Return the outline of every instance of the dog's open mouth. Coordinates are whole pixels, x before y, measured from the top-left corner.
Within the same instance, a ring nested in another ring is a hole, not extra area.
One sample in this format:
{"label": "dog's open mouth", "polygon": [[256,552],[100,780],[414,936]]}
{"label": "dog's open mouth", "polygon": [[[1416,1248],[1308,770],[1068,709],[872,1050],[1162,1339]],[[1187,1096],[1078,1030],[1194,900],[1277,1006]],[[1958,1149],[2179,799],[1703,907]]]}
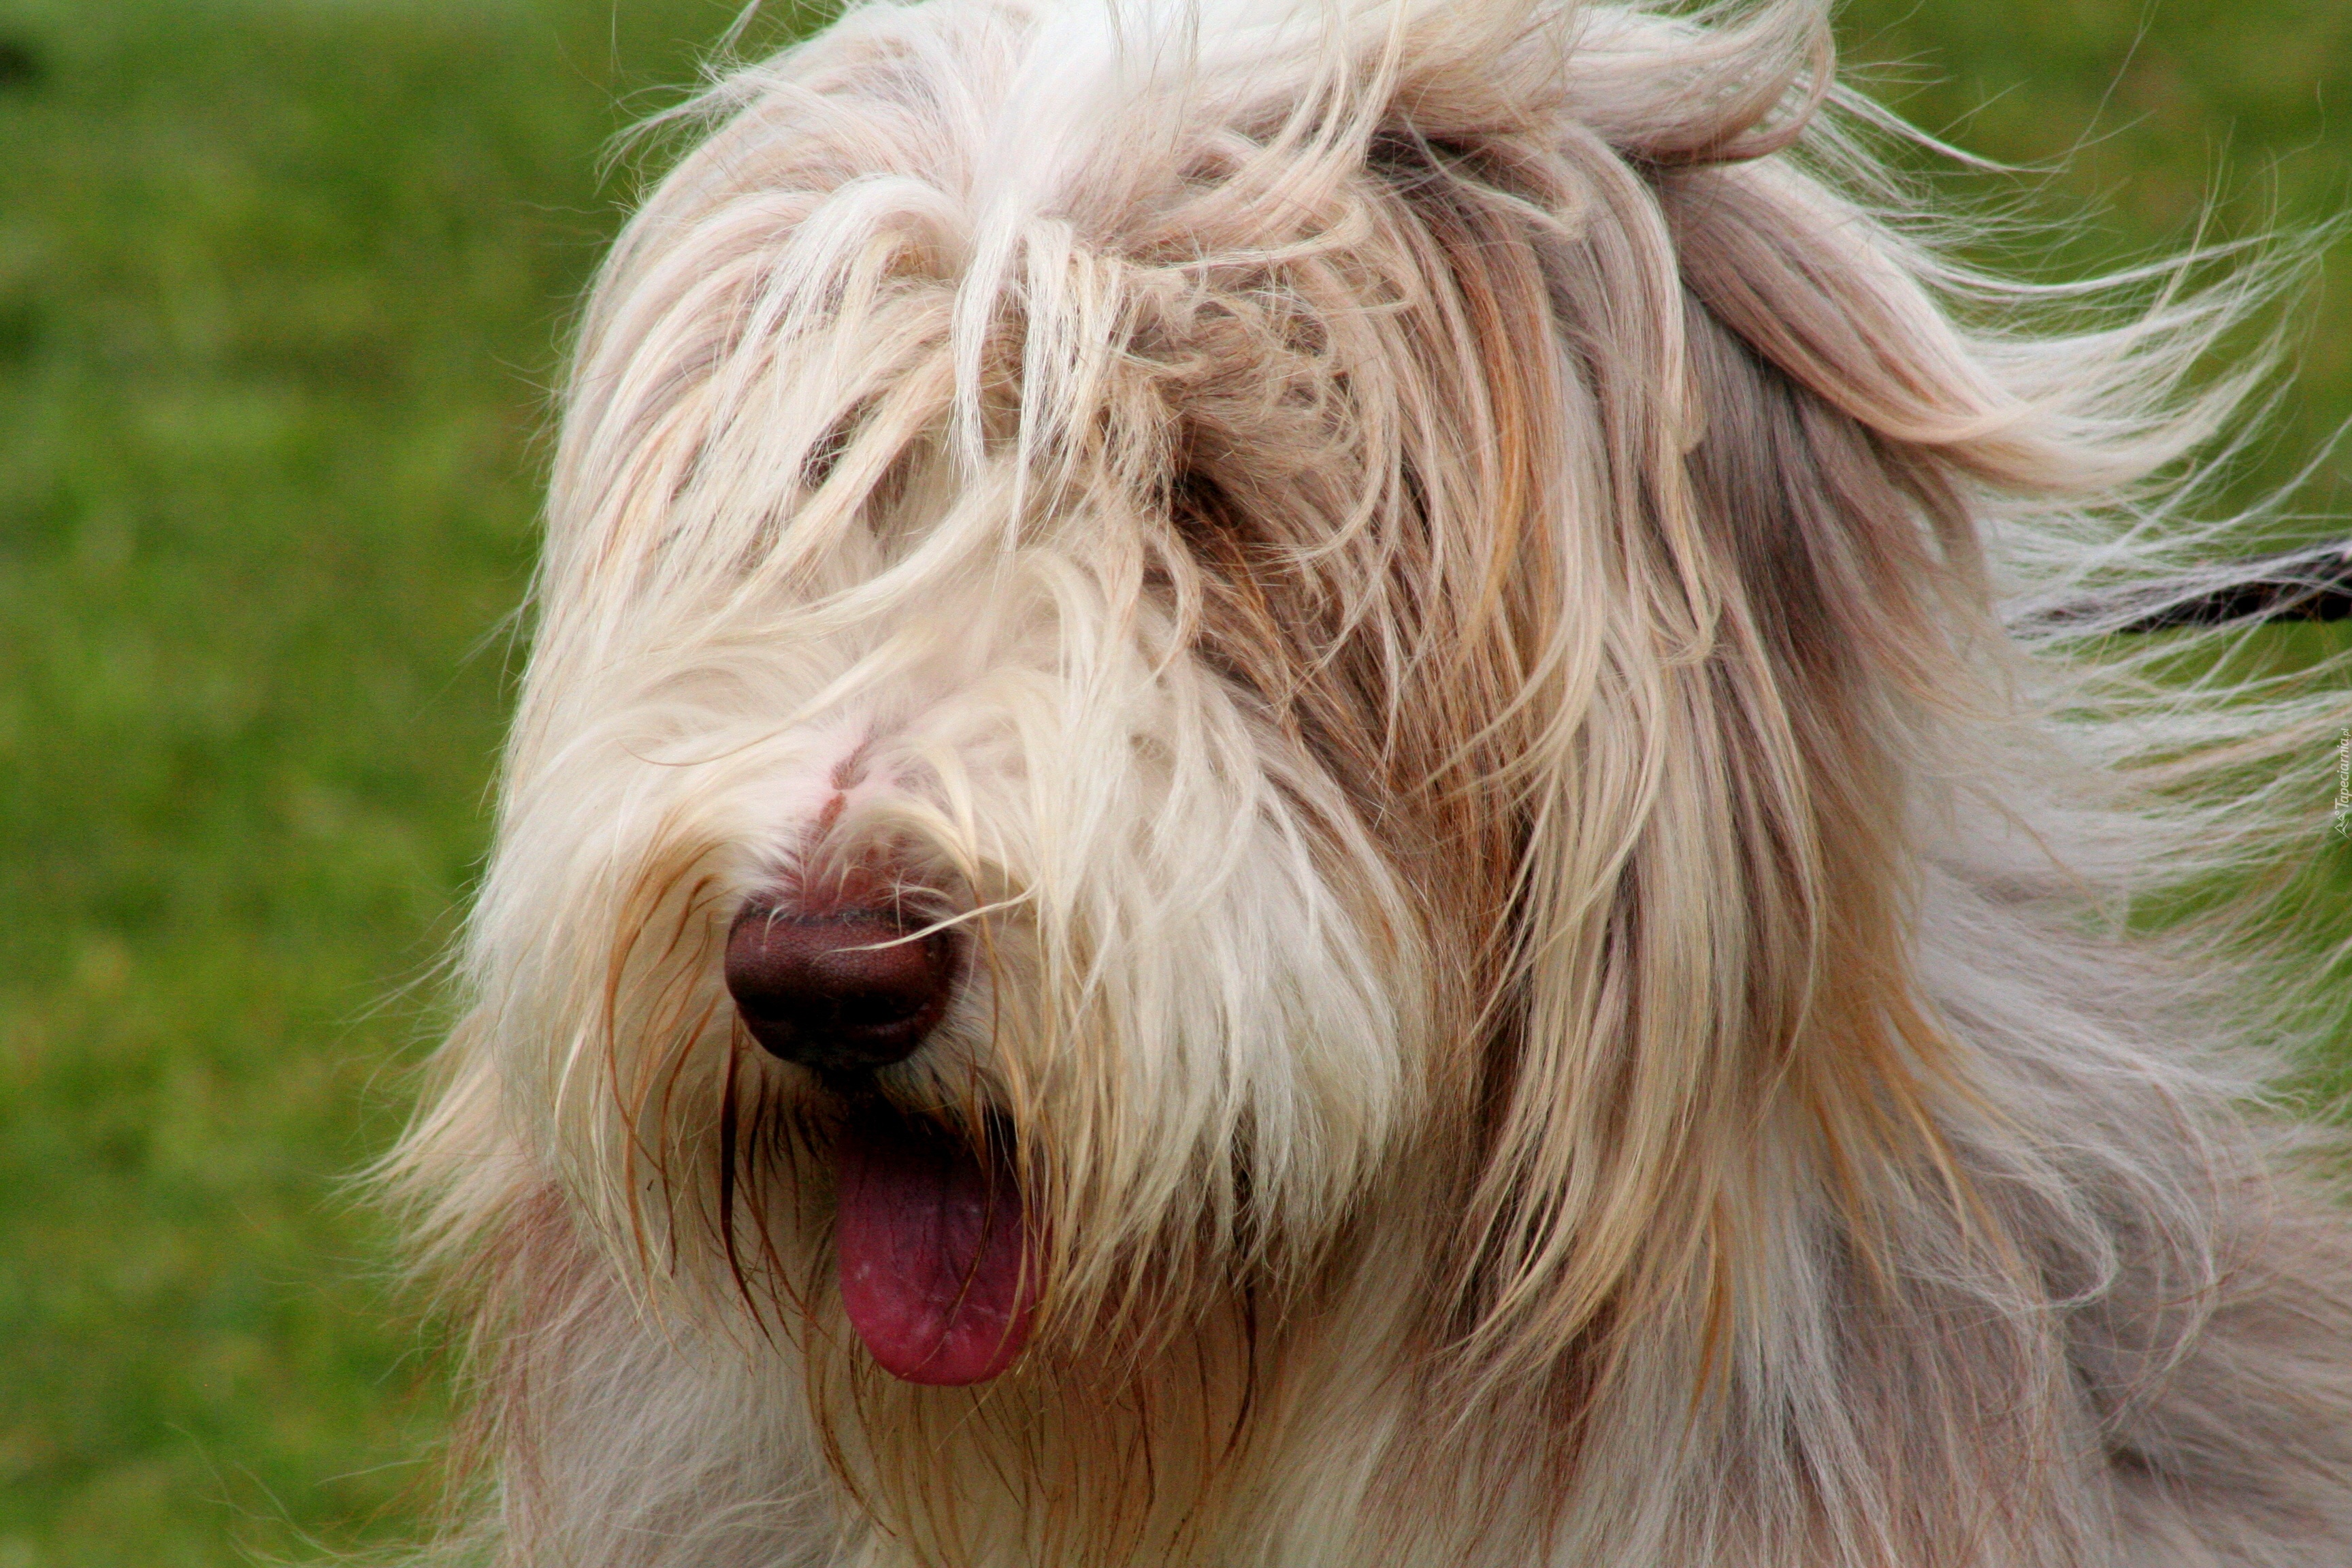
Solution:
{"label": "dog's open mouth", "polygon": [[1020,1356],[1031,1331],[1039,1291],[1039,1262],[1006,1138],[992,1139],[984,1151],[919,1118],[868,1104],[853,1112],[837,1145],[837,1254],[840,1286],[849,1319],[877,1363],[900,1379],[926,1385],[965,1385],[994,1378]]}

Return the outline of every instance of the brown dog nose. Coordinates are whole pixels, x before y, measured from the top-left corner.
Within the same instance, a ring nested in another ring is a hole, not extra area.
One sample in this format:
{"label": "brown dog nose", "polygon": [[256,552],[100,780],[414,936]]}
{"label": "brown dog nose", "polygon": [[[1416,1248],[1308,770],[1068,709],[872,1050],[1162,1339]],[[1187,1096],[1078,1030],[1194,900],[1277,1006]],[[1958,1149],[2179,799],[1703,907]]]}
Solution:
{"label": "brown dog nose", "polygon": [[730,931],[725,960],[726,984],[748,1031],[768,1052],[828,1076],[867,1071],[902,1060],[918,1047],[945,1013],[954,978],[955,951],[952,933],[940,930],[909,939],[910,924],[889,911],[851,908],[812,916],[755,900],[738,914]]}

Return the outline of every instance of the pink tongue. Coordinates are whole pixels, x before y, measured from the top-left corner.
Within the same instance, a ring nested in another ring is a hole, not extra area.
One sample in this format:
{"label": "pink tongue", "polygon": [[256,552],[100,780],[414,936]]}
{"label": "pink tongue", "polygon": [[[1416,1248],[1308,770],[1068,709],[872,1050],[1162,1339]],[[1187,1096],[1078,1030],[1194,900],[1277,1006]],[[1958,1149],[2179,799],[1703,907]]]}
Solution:
{"label": "pink tongue", "polygon": [[1020,1191],[1009,1169],[987,1170],[961,1144],[908,1123],[869,1116],[853,1122],[839,1144],[837,1245],[840,1283],[849,1319],[877,1361],[897,1377],[920,1384],[962,1386],[1000,1374],[1020,1353],[1031,1330],[1037,1292],[1037,1268],[1025,1237]]}

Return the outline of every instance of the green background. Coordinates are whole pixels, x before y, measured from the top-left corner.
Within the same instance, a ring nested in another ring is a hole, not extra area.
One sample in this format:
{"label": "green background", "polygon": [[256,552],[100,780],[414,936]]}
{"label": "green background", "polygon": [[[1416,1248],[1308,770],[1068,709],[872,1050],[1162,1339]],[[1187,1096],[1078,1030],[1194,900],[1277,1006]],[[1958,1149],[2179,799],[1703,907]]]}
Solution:
{"label": "green background", "polygon": [[[485,790],[515,654],[510,616],[528,573],[548,396],[565,320],[627,186],[598,163],[615,129],[673,98],[734,7],[697,0],[0,0],[0,1565],[224,1563],[349,1550],[415,1531],[441,1417],[435,1336],[394,1283],[387,1230],[347,1182],[394,1133],[436,1020],[435,966],[485,844]],[[2329,219],[2352,206],[2352,4],[2315,0],[1867,0],[1843,14],[1844,43],[1877,89],[1933,131],[2032,172],[1989,186],[2064,227],[2008,258],[2038,270],[2081,268],[2187,241],[2210,201],[2218,235]],[[2352,246],[2336,244],[2325,279],[2295,305],[2301,364],[2252,485],[2306,462],[2352,411]],[[2310,885],[2342,891],[2352,850],[2323,844]],[[2331,469],[2310,492],[2316,511],[2347,511]]]}

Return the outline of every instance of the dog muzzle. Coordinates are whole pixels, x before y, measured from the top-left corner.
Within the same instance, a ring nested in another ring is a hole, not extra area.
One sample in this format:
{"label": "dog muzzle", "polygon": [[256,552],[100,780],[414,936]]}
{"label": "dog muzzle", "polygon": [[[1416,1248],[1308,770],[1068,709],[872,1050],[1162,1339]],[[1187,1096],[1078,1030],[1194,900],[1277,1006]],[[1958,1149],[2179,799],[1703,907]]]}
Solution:
{"label": "dog muzzle", "polygon": [[837,1269],[847,1316],[877,1363],[900,1379],[922,1384],[963,1385],[993,1378],[1018,1358],[1029,1336],[1039,1292],[1039,1263],[1006,1136],[984,1140],[984,1149],[949,1129],[888,1106],[875,1089],[873,1074],[916,1051],[946,1013],[959,967],[953,933],[909,928],[897,913],[866,908],[807,912],[756,900],[739,914],[730,932],[725,964],[726,982],[748,1033],[772,1055],[807,1068],[850,1110],[835,1145]]}

